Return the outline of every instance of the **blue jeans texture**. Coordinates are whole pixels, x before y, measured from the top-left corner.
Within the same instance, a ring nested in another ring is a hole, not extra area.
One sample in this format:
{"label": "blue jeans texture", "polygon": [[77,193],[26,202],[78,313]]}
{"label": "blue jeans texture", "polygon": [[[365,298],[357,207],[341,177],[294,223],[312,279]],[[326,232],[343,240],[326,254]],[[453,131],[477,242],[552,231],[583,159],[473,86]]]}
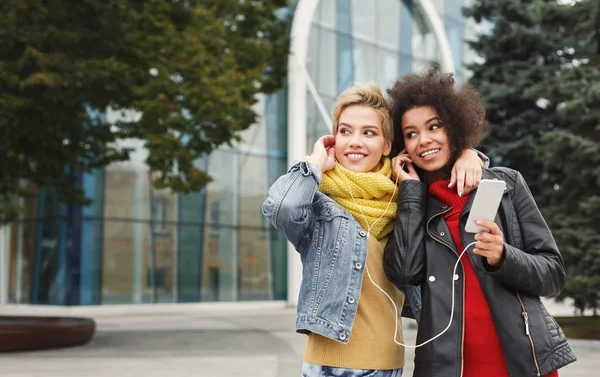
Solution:
{"label": "blue jeans texture", "polygon": [[351,369],[331,367],[312,364],[304,362],[302,368],[302,377],[401,377],[402,373],[402,368],[390,370],[378,370],[356,369]]}

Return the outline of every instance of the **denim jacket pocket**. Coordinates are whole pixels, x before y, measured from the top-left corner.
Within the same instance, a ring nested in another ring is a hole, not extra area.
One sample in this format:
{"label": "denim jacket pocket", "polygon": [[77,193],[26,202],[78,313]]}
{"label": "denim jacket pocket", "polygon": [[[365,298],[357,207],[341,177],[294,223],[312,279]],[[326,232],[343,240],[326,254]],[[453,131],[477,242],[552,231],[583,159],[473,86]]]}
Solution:
{"label": "denim jacket pocket", "polygon": [[336,205],[323,205],[317,207],[315,211],[315,220],[318,225],[315,231],[314,245],[318,252],[329,253],[339,250],[346,241],[349,227],[349,214]]}

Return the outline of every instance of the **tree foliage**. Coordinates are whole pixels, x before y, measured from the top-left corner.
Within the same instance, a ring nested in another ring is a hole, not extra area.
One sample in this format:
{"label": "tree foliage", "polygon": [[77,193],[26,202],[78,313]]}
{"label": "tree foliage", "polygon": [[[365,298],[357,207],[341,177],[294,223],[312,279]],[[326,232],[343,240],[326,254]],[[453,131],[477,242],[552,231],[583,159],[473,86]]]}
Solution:
{"label": "tree foliage", "polygon": [[567,282],[561,298],[572,297],[578,310],[592,309],[595,313],[600,304],[600,162],[600,2],[593,0],[583,0],[576,2],[559,2],[547,0],[532,0],[524,1],[502,0],[495,1],[479,0],[465,13],[479,22],[487,19],[493,26],[491,33],[482,36],[470,45],[483,57],[484,62],[470,67],[474,74],[470,82],[480,89],[486,101],[491,130],[485,142],[490,154],[497,157],[497,162],[516,169],[523,173],[554,234],[567,266]]}
{"label": "tree foliage", "polygon": [[[207,0],[189,1],[167,0],[86,0],[73,2],[64,0],[3,0],[0,5],[3,17],[0,28],[0,152],[3,158],[0,170],[0,217],[14,215],[13,198],[29,193],[24,182],[54,190],[66,201],[80,201],[84,199],[80,190],[73,186],[72,172],[102,167],[112,162],[128,159],[130,150],[119,148],[117,139],[141,138],[149,151],[148,164],[158,187],[169,187],[178,192],[191,192],[199,189],[210,180],[208,174],[193,165],[196,159],[235,139],[237,134],[255,122],[257,116],[252,108],[258,93],[269,93],[281,87],[285,74],[288,49],[288,19],[276,15],[286,4],[285,0],[240,1],[236,0]],[[109,124],[104,115],[107,109],[138,114]]]}

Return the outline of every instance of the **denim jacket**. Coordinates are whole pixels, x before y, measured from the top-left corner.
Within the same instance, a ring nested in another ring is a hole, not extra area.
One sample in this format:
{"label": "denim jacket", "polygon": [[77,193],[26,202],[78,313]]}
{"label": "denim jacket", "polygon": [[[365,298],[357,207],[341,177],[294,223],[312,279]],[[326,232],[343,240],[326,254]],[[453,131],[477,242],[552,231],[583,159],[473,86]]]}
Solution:
{"label": "denim jacket", "polygon": [[[287,174],[283,175],[270,187],[267,198],[262,207],[262,212],[275,228],[282,232],[299,253],[303,267],[303,271],[297,310],[296,331],[303,333],[314,332],[342,343],[348,343],[359,301],[367,252],[367,233],[351,215],[331,198],[317,190],[323,174],[317,166],[304,160],[294,165]],[[420,312],[421,300],[419,288],[410,286],[406,290],[406,299],[415,315],[405,310],[402,315],[418,318]]]}

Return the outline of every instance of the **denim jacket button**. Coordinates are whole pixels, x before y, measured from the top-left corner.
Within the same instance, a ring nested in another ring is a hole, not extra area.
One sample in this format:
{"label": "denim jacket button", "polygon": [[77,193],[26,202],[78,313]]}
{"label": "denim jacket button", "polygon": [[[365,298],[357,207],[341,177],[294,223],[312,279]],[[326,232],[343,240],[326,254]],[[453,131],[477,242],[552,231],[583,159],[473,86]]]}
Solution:
{"label": "denim jacket button", "polygon": [[326,214],[328,217],[331,216],[331,210],[332,209],[328,208],[327,207]]}
{"label": "denim jacket button", "polygon": [[356,262],[355,264],[355,268],[358,270],[360,270],[362,268],[362,264],[360,262]]}
{"label": "denim jacket button", "polygon": [[430,275],[428,279],[430,283],[431,281],[432,283],[435,282],[436,279],[435,276],[431,275],[431,277]]}
{"label": "denim jacket button", "polygon": [[360,231],[359,235],[360,233],[360,237],[361,235],[362,237],[366,236],[366,232],[364,231]]}
{"label": "denim jacket button", "polygon": [[351,297],[348,298],[348,302],[351,304],[353,304],[355,302],[355,298],[351,296]]}
{"label": "denim jacket button", "polygon": [[445,236],[445,231],[444,233],[443,231],[439,233],[441,235],[439,236],[443,236],[441,237]]}
{"label": "denim jacket button", "polygon": [[341,333],[339,336],[339,337],[341,340],[345,340],[346,339],[346,335],[345,333]]}
{"label": "denim jacket button", "polygon": [[455,281],[459,279],[459,275],[457,273],[456,275],[455,273],[454,278]]}

